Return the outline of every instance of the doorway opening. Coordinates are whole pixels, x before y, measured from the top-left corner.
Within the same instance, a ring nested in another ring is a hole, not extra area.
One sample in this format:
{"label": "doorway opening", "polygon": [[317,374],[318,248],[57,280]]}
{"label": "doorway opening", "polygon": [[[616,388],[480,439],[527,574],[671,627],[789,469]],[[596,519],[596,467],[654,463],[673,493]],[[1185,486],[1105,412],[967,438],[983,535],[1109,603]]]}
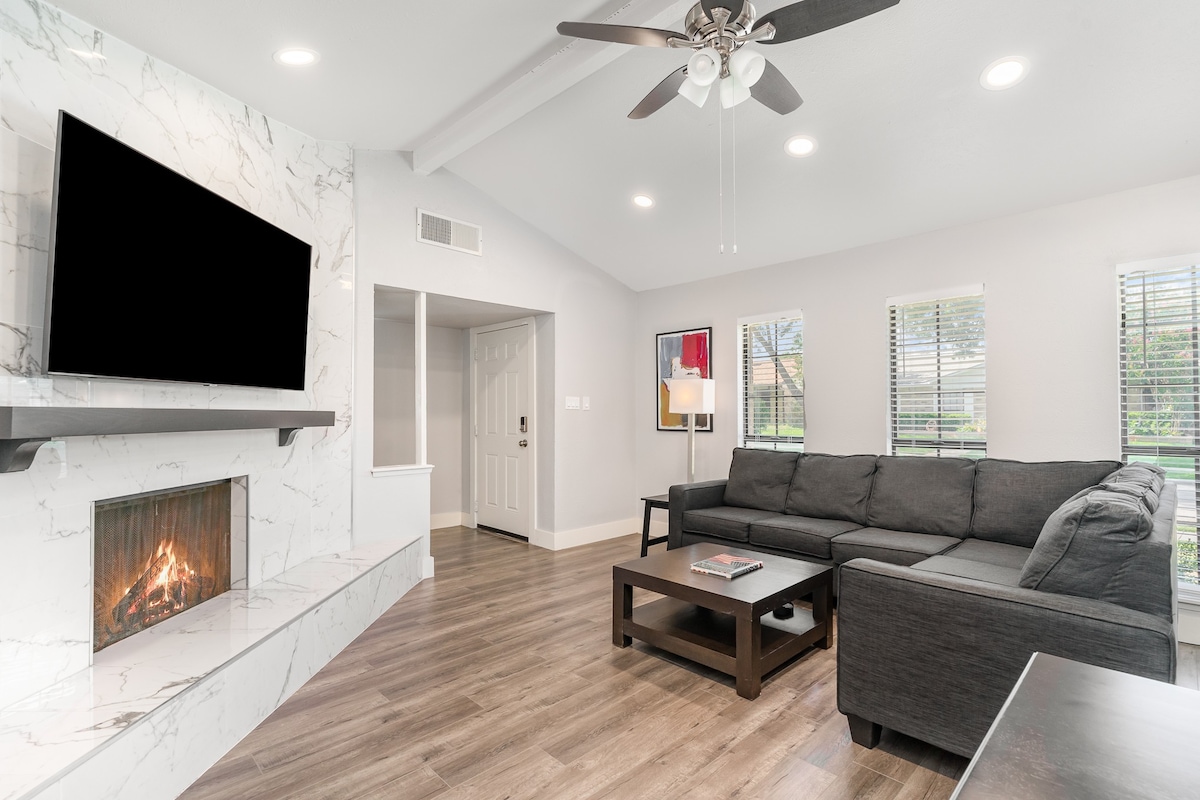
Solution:
{"label": "doorway opening", "polygon": [[[529,514],[526,530],[510,531],[507,522],[491,526],[525,541],[536,524],[536,509],[539,486],[537,448],[553,447],[549,436],[536,438],[532,434],[538,407],[548,406],[547,418],[539,430],[551,431],[552,388],[537,390],[534,374],[538,365],[549,365],[537,372],[537,380],[552,382],[553,315],[542,311],[419,292],[399,287],[374,286],[374,398],[372,462],[375,468],[425,464],[434,466],[430,478],[430,528],[487,526],[489,521],[477,518],[477,507],[486,505],[485,487],[478,475],[488,464],[476,454],[476,406],[474,340],[476,331],[526,324],[532,335],[525,351],[530,363],[525,418],[528,474],[524,481],[502,489],[507,493],[510,488],[529,493],[517,501]],[[520,427],[521,420],[504,420],[505,427]],[[539,480],[552,482],[552,472]],[[544,463],[552,464],[552,449]],[[425,319],[419,331],[418,318]]]}

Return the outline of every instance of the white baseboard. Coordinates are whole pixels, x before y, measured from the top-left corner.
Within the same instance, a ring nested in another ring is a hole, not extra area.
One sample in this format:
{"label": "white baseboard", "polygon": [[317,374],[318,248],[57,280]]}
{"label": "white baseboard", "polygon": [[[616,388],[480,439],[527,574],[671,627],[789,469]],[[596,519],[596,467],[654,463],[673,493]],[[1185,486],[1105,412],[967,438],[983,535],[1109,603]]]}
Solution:
{"label": "white baseboard", "polygon": [[1180,602],[1178,608],[1177,640],[1181,643],[1200,645],[1200,606],[1190,603]]}
{"label": "white baseboard", "polygon": [[640,534],[642,519],[636,517],[568,531],[550,532],[535,529],[530,537],[530,544],[552,550],[560,550],[633,534]]}
{"label": "white baseboard", "polygon": [[431,514],[430,519],[430,530],[453,527],[462,526],[468,526],[470,515],[464,512],[444,512]]}

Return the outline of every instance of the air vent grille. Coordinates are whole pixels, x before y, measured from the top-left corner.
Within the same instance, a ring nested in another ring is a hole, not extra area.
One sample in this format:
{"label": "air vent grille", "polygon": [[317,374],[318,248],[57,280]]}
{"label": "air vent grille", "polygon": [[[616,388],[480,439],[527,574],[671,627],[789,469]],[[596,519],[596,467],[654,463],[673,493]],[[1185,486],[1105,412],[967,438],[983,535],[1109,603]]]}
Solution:
{"label": "air vent grille", "polygon": [[434,214],[418,209],[417,214],[417,239],[421,242],[475,255],[482,255],[482,227],[458,220]]}

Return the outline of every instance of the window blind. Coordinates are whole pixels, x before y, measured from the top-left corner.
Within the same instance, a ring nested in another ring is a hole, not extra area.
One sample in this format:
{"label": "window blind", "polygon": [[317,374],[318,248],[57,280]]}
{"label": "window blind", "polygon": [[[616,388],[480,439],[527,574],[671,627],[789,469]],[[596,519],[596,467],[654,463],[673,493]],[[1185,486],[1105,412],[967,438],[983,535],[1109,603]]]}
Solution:
{"label": "window blind", "polygon": [[980,294],[968,296],[889,305],[890,331],[890,424],[891,450],[893,454],[980,457],[986,454],[986,421],[984,297]]}
{"label": "window blind", "polygon": [[742,407],[742,441],[744,446],[783,450],[802,450],[805,424],[804,406],[802,317],[796,316],[764,322],[745,323],[741,325]]}
{"label": "window blind", "polygon": [[1121,403],[1120,408],[1122,459],[1156,464],[1164,468],[1168,479],[1178,486],[1178,543],[1177,563],[1181,584],[1200,590],[1200,576],[1197,565],[1197,519],[1196,498],[1200,482],[1200,304],[1200,265],[1156,272],[1135,272],[1119,277],[1122,320],[1119,346]]}

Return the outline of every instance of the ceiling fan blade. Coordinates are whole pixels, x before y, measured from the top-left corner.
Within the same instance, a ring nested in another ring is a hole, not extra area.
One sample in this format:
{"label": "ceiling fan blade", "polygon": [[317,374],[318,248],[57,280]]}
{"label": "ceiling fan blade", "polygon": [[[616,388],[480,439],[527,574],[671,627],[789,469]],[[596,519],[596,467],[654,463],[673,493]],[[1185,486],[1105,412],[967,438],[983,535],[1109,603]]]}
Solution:
{"label": "ceiling fan blade", "polygon": [[627,116],[631,119],[642,119],[657,111],[678,95],[678,90],[686,77],[686,65],[671,73],[652,90],[643,99]]}
{"label": "ceiling fan blade", "polygon": [[701,5],[705,13],[710,21],[716,21],[712,10],[717,7],[724,7],[730,11],[729,21],[736,21],[742,12],[744,5],[744,0],[701,0]]}
{"label": "ceiling fan blade", "polygon": [[660,29],[642,27],[579,22],[562,22],[557,27],[558,33],[564,36],[640,46],[670,47],[670,41],[677,39],[687,43],[690,39],[684,34],[678,32]]}
{"label": "ceiling fan blade", "polygon": [[763,44],[777,44],[813,35],[865,17],[898,4],[899,0],[803,0],[768,13],[757,20],[754,26],[755,32],[770,22],[777,30],[772,39],[760,41]]}
{"label": "ceiling fan blade", "polygon": [[762,75],[759,79],[751,88],[751,96],[772,110],[782,115],[786,115],[799,108],[803,102],[797,91],[777,67],[767,61]]}

